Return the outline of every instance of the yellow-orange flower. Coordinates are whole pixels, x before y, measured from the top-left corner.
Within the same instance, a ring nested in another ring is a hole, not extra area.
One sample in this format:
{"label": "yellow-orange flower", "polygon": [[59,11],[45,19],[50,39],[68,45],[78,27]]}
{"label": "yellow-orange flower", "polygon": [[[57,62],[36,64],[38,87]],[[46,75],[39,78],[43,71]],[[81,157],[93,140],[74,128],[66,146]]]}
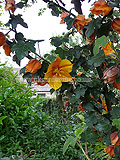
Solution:
{"label": "yellow-orange flower", "polygon": [[108,153],[112,158],[115,154],[114,153],[114,149],[117,148],[115,147],[120,145],[120,140],[118,136],[118,132],[115,132],[111,134],[110,137],[111,141],[111,145],[110,145],[106,148],[104,148],[104,152]]}
{"label": "yellow-orange flower", "polygon": [[116,31],[117,31],[118,34],[120,34],[120,18],[115,18],[112,23],[112,28]]}
{"label": "yellow-orange flower", "polygon": [[15,1],[13,0],[6,0],[5,10],[11,10],[12,12],[13,14],[16,9]]}
{"label": "yellow-orange flower", "polygon": [[48,82],[51,87],[55,90],[59,89],[61,87],[62,83],[63,82],[67,82],[72,80],[72,76],[69,74],[72,70],[72,64],[69,60],[65,59],[61,60],[61,59],[58,55],[56,59],[56,60],[51,63],[48,68],[47,72],[45,74],[44,78],[49,80],[48,81]]}
{"label": "yellow-orange flower", "polygon": [[65,23],[64,18],[68,16],[69,14],[66,12],[64,12],[60,15],[61,19],[60,24],[61,24]]}
{"label": "yellow-orange flower", "polygon": [[105,102],[105,100],[104,102],[101,96],[100,95],[101,102],[102,100],[102,106],[104,110],[105,108],[106,112],[108,112],[107,106]]}
{"label": "yellow-orange flower", "polygon": [[84,27],[84,26],[89,24],[92,19],[91,18],[85,19],[85,16],[84,15],[80,15],[80,14],[75,18],[74,23],[74,25],[78,32],[81,33],[81,31]]}
{"label": "yellow-orange flower", "polygon": [[104,82],[105,83],[113,83],[116,78],[117,78],[119,71],[118,67],[117,66],[113,66],[109,68],[104,72],[102,80],[103,78]]}
{"label": "yellow-orange flower", "polygon": [[0,46],[4,45],[6,43],[6,39],[4,34],[1,32],[0,33]]}
{"label": "yellow-orange flower", "polygon": [[107,43],[105,47],[102,47],[102,48],[104,51],[105,56],[107,56],[115,53],[115,51],[111,48],[112,42],[110,41],[111,42]]}
{"label": "yellow-orange flower", "polygon": [[25,65],[26,69],[25,73],[29,72],[33,74],[37,72],[41,67],[41,62],[35,59],[31,60],[30,60],[26,66]]}
{"label": "yellow-orange flower", "polygon": [[115,154],[114,153],[114,147],[110,145],[108,147],[104,148],[104,152],[108,153],[112,158]]}
{"label": "yellow-orange flower", "polygon": [[9,54],[13,51],[10,49],[10,47],[6,42],[3,46],[3,48],[5,52],[6,56],[12,56]]}
{"label": "yellow-orange flower", "polygon": [[107,3],[106,1],[102,0],[98,0],[98,1],[94,3],[94,7],[91,9],[89,10],[93,13],[91,14],[96,14],[96,15],[100,14],[104,15],[103,16],[108,14],[112,9]]}

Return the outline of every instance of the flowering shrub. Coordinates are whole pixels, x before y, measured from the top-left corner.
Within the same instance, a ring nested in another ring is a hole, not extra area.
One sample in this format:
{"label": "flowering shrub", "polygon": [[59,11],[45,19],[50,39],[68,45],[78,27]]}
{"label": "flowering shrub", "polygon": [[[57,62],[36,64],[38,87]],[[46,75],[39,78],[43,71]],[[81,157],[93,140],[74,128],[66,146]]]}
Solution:
{"label": "flowering shrub", "polygon": [[[115,0],[110,1],[102,0],[95,1],[86,20],[85,15],[84,17],[82,10],[82,3],[84,0],[71,1],[74,5],[74,9],[67,10],[65,3],[67,1],[55,0],[56,1],[43,0],[48,5],[51,10],[52,14],[59,17],[61,25],[66,25],[68,32],[60,36],[52,37],[50,40],[55,49],[49,54],[47,54],[42,57],[36,52],[36,44],[41,42],[44,40],[32,40],[28,39],[21,33],[17,31],[17,25],[19,24],[26,28],[29,28],[20,14],[16,15],[15,13],[18,8],[24,8],[27,1],[19,3],[12,0],[8,0],[5,7],[8,11],[10,15],[10,18],[8,22],[9,26],[9,32],[1,34],[0,41],[2,47],[6,41],[12,51],[11,55],[19,66],[22,59],[27,58],[31,60],[28,65],[22,68],[20,72],[26,78],[30,84],[33,80],[33,78],[37,78],[37,80],[44,79],[49,83],[52,88],[51,93],[55,90],[57,95],[59,95],[58,101],[62,107],[64,105],[63,100],[65,96],[70,104],[66,106],[65,111],[71,106],[73,110],[77,108],[81,111],[79,116],[82,122],[81,127],[76,129],[74,136],[68,138],[64,146],[64,154],[69,145],[75,146],[77,143],[85,158],[89,159],[94,157],[88,152],[89,144],[94,144],[96,150],[99,141],[99,146],[105,146],[102,150],[107,155],[107,159],[114,158],[120,159],[120,147],[119,143],[115,148],[111,147],[110,135],[117,132],[119,138],[120,122],[120,104],[119,100],[120,78],[120,63],[119,24],[119,8],[120,4],[119,1]],[[75,33],[80,33],[81,41],[73,46],[70,42],[71,36],[74,40]],[[12,40],[8,37],[10,32],[14,32],[15,36]],[[94,155],[98,158],[96,152],[94,151]],[[76,74],[82,71],[82,74],[78,75]],[[103,149],[110,145],[109,149]],[[74,14],[73,10],[77,11]],[[35,62],[34,65],[30,62]],[[3,44],[1,39],[3,39]]]}

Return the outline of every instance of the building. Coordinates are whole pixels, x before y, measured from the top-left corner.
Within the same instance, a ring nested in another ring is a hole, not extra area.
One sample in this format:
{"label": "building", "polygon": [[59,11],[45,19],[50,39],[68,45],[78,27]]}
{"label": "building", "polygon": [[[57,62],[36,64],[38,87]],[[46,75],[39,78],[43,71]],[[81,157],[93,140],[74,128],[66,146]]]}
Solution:
{"label": "building", "polygon": [[[40,95],[42,97],[56,98],[55,97],[55,91],[52,95],[50,92],[51,87],[50,86],[48,83],[43,86],[38,85],[35,83],[34,83],[30,86],[32,87],[32,91],[36,90],[36,92],[35,96]],[[21,68],[14,68],[13,71],[14,69],[14,73],[17,73],[15,72],[19,73]],[[27,84],[26,80],[23,79],[21,75],[20,76],[20,80],[26,82]]]}

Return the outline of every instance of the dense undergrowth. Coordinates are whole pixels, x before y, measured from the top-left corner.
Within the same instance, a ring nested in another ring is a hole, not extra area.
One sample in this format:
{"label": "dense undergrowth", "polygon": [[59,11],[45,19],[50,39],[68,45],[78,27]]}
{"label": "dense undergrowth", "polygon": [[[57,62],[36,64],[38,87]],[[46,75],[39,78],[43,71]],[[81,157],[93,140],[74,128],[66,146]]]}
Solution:
{"label": "dense undergrowth", "polygon": [[31,88],[25,84],[20,81],[18,75],[13,73],[11,68],[5,67],[1,67],[0,70],[0,111],[1,115],[0,134],[0,144],[1,157],[8,157],[12,159],[39,159],[44,160],[48,159],[52,160],[73,159],[79,159],[81,152],[78,148],[74,148],[70,147],[64,156],[63,153],[63,146],[67,137],[73,133],[72,129],[72,121],[67,121],[70,119],[68,115],[69,113],[61,109],[57,103],[55,99],[41,98],[40,97],[32,98],[34,93],[32,93]]}

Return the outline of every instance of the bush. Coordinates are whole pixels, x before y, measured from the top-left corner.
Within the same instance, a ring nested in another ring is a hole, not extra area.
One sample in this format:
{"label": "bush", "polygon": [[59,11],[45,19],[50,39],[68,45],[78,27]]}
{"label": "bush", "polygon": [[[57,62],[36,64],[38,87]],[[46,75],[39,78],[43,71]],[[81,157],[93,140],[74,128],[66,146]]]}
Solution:
{"label": "bush", "polygon": [[67,123],[66,119],[67,115],[66,116],[64,112],[59,106],[54,99],[44,99],[39,97],[33,98],[32,97],[34,93],[32,93],[31,88],[24,84],[20,82],[18,75],[13,73],[11,68],[6,67],[2,67],[0,70],[0,110],[1,116],[6,116],[6,118],[2,121],[4,125],[0,125],[1,130],[0,137],[0,142],[1,144],[0,149],[2,153],[2,156],[6,156],[19,155],[18,151],[22,151],[22,155],[26,156],[32,151],[31,159],[36,159],[38,158],[42,160],[45,159],[53,159],[57,160],[68,159],[78,159],[79,154],[77,149],[70,148],[64,156],[63,153],[63,147],[67,135],[70,135],[70,123]]}

